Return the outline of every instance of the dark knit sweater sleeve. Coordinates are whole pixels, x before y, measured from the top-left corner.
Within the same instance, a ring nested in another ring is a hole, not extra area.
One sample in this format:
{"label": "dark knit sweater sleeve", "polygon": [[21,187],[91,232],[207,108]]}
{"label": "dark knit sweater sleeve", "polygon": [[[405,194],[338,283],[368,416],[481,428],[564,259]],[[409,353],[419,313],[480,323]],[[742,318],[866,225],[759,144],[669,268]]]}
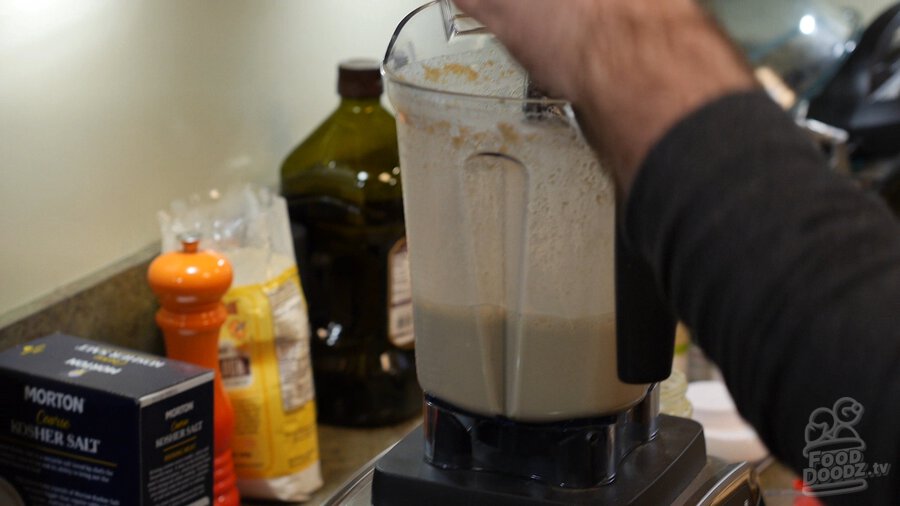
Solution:
{"label": "dark knit sweater sleeve", "polygon": [[741,414],[754,426],[773,454],[802,474],[810,466],[805,435],[811,413],[818,408],[831,408],[840,398],[853,398],[865,411],[853,428],[865,445],[864,462],[892,464],[888,476],[867,478],[868,491],[825,499],[852,504],[900,504],[900,338],[900,225],[879,200],[858,190],[848,178],[830,171],[812,142],[761,91],[727,96],[701,108],[672,128],[650,152],[634,184],[625,212],[626,231],[633,247],[650,261],[660,286],[701,347],[719,365]]}

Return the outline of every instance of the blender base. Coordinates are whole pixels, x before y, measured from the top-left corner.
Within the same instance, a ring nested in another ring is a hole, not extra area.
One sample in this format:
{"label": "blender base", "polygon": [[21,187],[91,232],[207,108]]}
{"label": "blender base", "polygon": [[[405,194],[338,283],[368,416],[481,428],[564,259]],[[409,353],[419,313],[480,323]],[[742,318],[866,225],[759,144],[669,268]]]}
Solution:
{"label": "blender base", "polygon": [[436,506],[466,504],[489,504],[495,506],[553,504],[619,504],[648,505],[673,504],[706,465],[705,445],[701,426],[690,420],[662,415],[658,418],[659,430],[657,437],[635,448],[620,462],[614,482],[601,486],[583,489],[566,489],[543,484],[536,481],[492,473],[469,470],[441,469],[426,463],[423,457],[424,434],[421,427],[409,434],[381,458],[375,465],[372,488],[372,505],[387,506],[416,503]]}

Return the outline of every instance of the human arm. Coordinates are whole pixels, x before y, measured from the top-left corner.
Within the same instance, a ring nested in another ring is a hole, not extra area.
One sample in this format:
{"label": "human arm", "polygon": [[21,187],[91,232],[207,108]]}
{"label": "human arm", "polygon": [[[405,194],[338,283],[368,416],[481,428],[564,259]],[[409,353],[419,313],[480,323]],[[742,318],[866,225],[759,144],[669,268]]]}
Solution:
{"label": "human arm", "polygon": [[[819,152],[769,98],[761,92],[726,96],[683,118],[651,149],[633,186],[626,213],[626,226],[632,244],[649,260],[664,293],[705,351],[720,367],[741,414],[749,420],[772,452],[800,475],[815,467],[804,453],[806,428],[815,409],[832,407],[840,398],[851,397],[865,409],[855,429],[867,447],[863,453],[870,470],[874,464],[898,464],[900,449],[900,225],[876,196],[861,193],[847,177],[828,171]],[[828,504],[897,504],[900,480],[893,469],[887,477],[867,479],[868,493],[823,497]]]}

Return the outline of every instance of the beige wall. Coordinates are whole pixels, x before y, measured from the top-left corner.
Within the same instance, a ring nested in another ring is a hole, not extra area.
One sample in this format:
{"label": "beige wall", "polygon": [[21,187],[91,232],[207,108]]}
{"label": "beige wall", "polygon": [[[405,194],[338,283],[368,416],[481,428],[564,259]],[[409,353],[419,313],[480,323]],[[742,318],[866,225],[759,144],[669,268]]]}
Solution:
{"label": "beige wall", "polygon": [[343,58],[360,56],[381,58],[396,22],[423,0],[0,0],[0,319],[0,327],[22,313],[22,306],[143,250],[159,239],[156,211],[176,198],[243,180],[276,185],[279,164],[291,146],[308,133],[336,104],[336,63]]}

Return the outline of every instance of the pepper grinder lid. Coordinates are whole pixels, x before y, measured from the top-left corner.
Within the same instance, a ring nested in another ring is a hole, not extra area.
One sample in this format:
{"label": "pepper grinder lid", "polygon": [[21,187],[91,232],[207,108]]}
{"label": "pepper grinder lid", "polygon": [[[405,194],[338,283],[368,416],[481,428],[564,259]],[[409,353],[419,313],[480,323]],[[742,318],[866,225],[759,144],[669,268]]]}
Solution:
{"label": "pepper grinder lid", "polygon": [[231,285],[233,278],[233,268],[226,258],[220,254],[210,250],[199,250],[201,235],[195,231],[178,235],[182,247],[181,251],[174,251],[160,255],[152,262],[148,270],[148,280],[152,290],[158,298],[162,307],[173,312],[189,312],[201,310],[211,304],[218,303]]}

